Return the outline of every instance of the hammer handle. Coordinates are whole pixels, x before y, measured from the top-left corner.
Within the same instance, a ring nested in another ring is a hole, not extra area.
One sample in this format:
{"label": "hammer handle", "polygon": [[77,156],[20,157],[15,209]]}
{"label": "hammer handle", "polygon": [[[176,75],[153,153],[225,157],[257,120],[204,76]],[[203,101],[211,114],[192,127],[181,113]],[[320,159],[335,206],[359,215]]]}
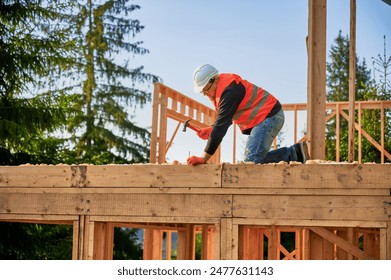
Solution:
{"label": "hammer handle", "polygon": [[189,124],[188,123],[187,127],[198,133],[200,133],[201,130]]}

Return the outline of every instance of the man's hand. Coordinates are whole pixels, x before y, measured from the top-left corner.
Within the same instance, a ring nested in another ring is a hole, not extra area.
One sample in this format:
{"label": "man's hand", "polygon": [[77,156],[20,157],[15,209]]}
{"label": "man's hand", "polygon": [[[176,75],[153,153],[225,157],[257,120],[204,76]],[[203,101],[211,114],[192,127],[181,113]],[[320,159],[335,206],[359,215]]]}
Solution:
{"label": "man's hand", "polygon": [[197,134],[201,139],[206,140],[208,139],[213,128],[214,127],[206,127],[208,128],[204,128],[200,130]]}
{"label": "man's hand", "polygon": [[195,156],[190,156],[192,157],[187,158],[187,164],[190,165],[196,166],[197,165],[201,164],[205,164],[206,162],[204,158]]}

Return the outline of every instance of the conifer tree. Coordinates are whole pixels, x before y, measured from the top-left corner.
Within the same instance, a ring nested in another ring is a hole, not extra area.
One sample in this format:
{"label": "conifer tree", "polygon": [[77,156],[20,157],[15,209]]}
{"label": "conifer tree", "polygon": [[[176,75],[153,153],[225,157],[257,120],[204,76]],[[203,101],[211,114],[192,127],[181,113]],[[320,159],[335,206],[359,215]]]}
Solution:
{"label": "conifer tree", "polygon": [[0,164],[19,164],[29,162],[37,163],[41,160],[54,161],[47,157],[47,148],[57,146],[58,141],[47,138],[47,133],[56,129],[63,123],[64,113],[58,105],[52,96],[38,94],[37,90],[39,78],[49,76],[53,66],[66,61],[67,53],[74,47],[68,39],[61,23],[64,18],[58,18],[62,10],[70,5],[60,0],[43,1],[39,0],[31,1],[22,0],[20,1],[0,1],[0,120]]}
{"label": "conifer tree", "polygon": [[130,59],[135,56],[147,54],[148,50],[142,46],[142,42],[134,40],[136,36],[144,28],[138,20],[131,17],[132,13],[141,6],[130,4],[129,0],[113,1],[89,1],[78,4],[78,12],[76,16],[76,28],[75,37],[79,45],[78,66],[69,78],[75,81],[73,90],[76,110],[79,112],[70,116],[68,126],[78,159],[80,161],[98,164],[136,162],[147,162],[149,154],[149,142],[150,134],[147,129],[139,126],[133,121],[132,113],[141,108],[150,100],[149,90],[153,82],[158,81],[158,77],[151,74],[143,73],[143,66],[134,67]]}
{"label": "conifer tree", "polygon": [[[335,41],[335,45],[331,46],[330,57],[331,61],[327,65],[327,101],[349,101],[349,84],[348,80],[349,66],[349,40],[348,36],[344,37],[343,37],[340,31]],[[365,60],[361,63],[356,57],[356,100],[358,101],[382,99],[375,82],[371,77],[371,72],[367,67]],[[380,142],[380,112],[375,110],[371,110],[362,112],[362,128],[369,133],[376,141]],[[335,160],[336,140],[336,121],[335,118],[326,125],[326,158],[329,160]],[[346,161],[348,156],[348,121],[341,117],[340,122],[340,149],[341,161]],[[362,143],[362,162],[380,162],[380,152],[368,141],[365,138]],[[357,158],[358,146],[358,138],[356,134],[355,141],[355,151],[356,153],[355,158]],[[356,121],[358,124],[358,118],[356,115]]]}

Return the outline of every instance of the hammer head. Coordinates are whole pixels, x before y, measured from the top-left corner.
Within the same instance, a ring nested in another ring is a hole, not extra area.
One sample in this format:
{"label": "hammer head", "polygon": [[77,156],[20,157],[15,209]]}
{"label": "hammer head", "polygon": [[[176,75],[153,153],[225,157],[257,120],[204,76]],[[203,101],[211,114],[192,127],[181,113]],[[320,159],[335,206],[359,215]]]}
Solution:
{"label": "hammer head", "polygon": [[183,124],[183,132],[186,132],[186,128],[188,127],[188,124],[191,119],[186,120]]}

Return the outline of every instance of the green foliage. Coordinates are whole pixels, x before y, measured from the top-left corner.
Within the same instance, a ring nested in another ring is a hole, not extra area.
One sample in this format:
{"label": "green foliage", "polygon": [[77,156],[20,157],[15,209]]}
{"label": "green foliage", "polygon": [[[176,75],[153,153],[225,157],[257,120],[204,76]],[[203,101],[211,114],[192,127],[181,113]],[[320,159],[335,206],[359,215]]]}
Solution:
{"label": "green foliage", "polygon": [[[36,149],[37,143],[45,141],[47,134],[54,131],[63,125],[65,117],[64,107],[59,106],[53,96],[43,95],[38,95],[34,89],[40,85],[40,78],[50,75],[52,66],[60,62],[64,63],[69,60],[65,55],[74,47],[73,43],[68,40],[66,30],[61,27],[58,17],[65,6],[64,1],[0,1],[0,8],[0,130],[0,146],[4,151],[8,151],[9,157],[3,161],[12,164],[27,163],[23,160],[31,160],[35,157],[47,157],[46,151]],[[23,158],[17,155],[24,154]]]}
{"label": "green foliage", "polygon": [[[331,62],[327,64],[327,101],[349,101],[349,84],[348,80],[349,66],[349,38],[341,36],[341,31],[335,40],[335,44],[331,48],[330,54]],[[385,87],[377,84],[371,77],[371,71],[367,69],[365,60],[360,64],[358,57],[356,60],[356,101],[384,99],[387,95],[380,90]],[[369,135],[379,143],[381,135],[380,118],[380,110],[363,110],[361,117],[362,127]],[[336,121],[334,117],[326,126],[326,159],[331,160],[336,160],[335,156],[336,152]],[[340,122],[340,161],[348,161],[348,121],[341,117]],[[380,152],[367,140],[363,136],[362,147],[362,162],[380,162]],[[389,150],[391,146],[391,128],[389,124],[389,115],[386,114],[385,122],[386,124],[385,130],[386,140],[386,150]],[[358,158],[358,135],[356,131],[355,140],[355,158]],[[358,124],[358,116],[356,116],[356,121]]]}
{"label": "green foliage", "polygon": [[[143,66],[131,68],[127,58],[148,53],[148,50],[142,47],[142,42],[131,41],[143,28],[139,21],[130,17],[131,12],[141,8],[126,1],[90,1],[39,0],[0,1],[0,165],[17,165],[27,163],[38,163],[55,164],[60,163],[75,164],[85,162],[97,164],[116,163],[147,162],[150,132],[132,121],[131,111],[150,102],[150,93],[146,91],[151,83],[159,80],[155,75],[143,73]],[[1,258],[16,259],[71,259],[72,230],[65,226],[0,223],[1,228],[0,249]],[[134,238],[133,233],[116,229],[115,256],[138,259],[140,255],[138,246],[134,243],[126,243],[127,238]],[[134,248],[130,256],[126,251],[130,247]],[[129,245],[125,250],[123,243]]]}
{"label": "green foliage", "polygon": [[195,239],[195,260],[201,260],[202,256],[202,234],[196,234]]}
{"label": "green foliage", "polygon": [[5,260],[67,260],[72,258],[72,226],[62,225],[50,225],[32,224],[14,223],[0,222],[0,259]]}
{"label": "green foliage", "polygon": [[[77,113],[68,118],[68,131],[71,135],[72,146],[74,145],[78,160],[85,162],[102,164],[111,163],[122,163],[147,162],[149,154],[149,142],[150,134],[148,130],[137,125],[133,120],[130,110],[141,107],[150,101],[150,93],[136,87],[136,84],[150,84],[159,80],[155,75],[142,73],[143,67],[130,68],[127,58],[136,55],[148,54],[148,50],[142,47],[142,42],[134,42],[130,41],[144,28],[139,21],[131,18],[131,13],[141,7],[124,1],[90,1],[86,4],[78,4],[78,12],[75,16],[76,27],[74,35],[80,51],[77,57],[78,64],[72,70],[73,80],[76,72],[78,78],[73,89],[76,102],[75,107]],[[69,78],[69,73],[64,75]]]}
{"label": "green foliage", "polygon": [[378,90],[380,98],[383,100],[391,100],[391,80],[388,78],[391,74],[391,56],[387,56],[386,40],[386,36],[384,36],[384,45],[383,56],[379,54],[378,54],[376,58],[375,57],[371,58],[373,59],[374,73],[375,79],[376,81],[376,74],[379,74],[379,78],[380,78],[378,82],[379,88]]}
{"label": "green foliage", "polygon": [[142,247],[138,240],[137,233],[138,229],[124,228],[114,228],[114,251],[113,260],[139,260],[143,259],[143,252]]}

